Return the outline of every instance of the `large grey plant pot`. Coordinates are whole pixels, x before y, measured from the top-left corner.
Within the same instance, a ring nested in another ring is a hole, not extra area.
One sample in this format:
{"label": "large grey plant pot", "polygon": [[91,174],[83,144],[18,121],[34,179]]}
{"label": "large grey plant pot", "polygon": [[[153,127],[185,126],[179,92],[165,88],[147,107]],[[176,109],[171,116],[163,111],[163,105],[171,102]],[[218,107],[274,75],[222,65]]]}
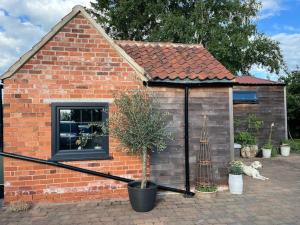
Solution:
{"label": "large grey plant pot", "polygon": [[150,211],[154,208],[156,200],[157,189],[157,185],[156,184],[151,182],[147,182],[147,187],[143,189],[140,188],[141,182],[139,181],[133,181],[129,183],[128,184],[128,190],[130,202],[133,209],[138,212],[146,212]]}

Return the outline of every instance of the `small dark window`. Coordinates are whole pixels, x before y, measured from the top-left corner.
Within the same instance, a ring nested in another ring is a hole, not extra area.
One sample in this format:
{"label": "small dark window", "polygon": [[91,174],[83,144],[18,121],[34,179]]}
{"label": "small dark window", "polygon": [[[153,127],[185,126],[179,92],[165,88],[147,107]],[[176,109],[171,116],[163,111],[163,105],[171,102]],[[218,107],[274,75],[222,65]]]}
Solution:
{"label": "small dark window", "polygon": [[233,103],[237,104],[240,103],[251,103],[253,104],[258,103],[257,94],[255,91],[234,91],[233,94]]}
{"label": "small dark window", "polygon": [[108,152],[108,136],[103,134],[102,127],[103,123],[108,119],[108,103],[52,103],[52,160],[59,161],[77,160],[100,159],[107,159],[109,155]]}

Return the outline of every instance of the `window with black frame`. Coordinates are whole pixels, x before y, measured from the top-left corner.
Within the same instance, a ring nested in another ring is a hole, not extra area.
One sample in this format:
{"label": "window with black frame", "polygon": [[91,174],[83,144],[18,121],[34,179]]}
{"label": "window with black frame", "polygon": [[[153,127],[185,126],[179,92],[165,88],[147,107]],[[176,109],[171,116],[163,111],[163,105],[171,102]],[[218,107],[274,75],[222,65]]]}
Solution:
{"label": "window with black frame", "polygon": [[98,159],[108,159],[108,137],[103,130],[103,125],[108,117],[108,103],[52,103],[52,160],[59,161],[75,160]]}

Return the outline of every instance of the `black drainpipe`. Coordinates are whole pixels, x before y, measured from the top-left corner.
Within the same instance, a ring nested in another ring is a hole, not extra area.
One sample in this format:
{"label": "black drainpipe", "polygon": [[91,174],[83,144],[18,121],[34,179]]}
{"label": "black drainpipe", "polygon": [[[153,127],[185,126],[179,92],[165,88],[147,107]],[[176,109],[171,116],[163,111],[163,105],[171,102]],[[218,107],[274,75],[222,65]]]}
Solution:
{"label": "black drainpipe", "polygon": [[[144,85],[147,86],[169,87],[176,88],[184,88],[185,93],[184,102],[184,133],[184,137],[185,149],[184,147],[185,155],[185,189],[186,193],[190,193],[190,177],[189,156],[189,87],[195,86],[193,85],[182,83],[175,83],[160,81],[147,81],[149,82],[144,82]],[[185,197],[192,197],[192,195],[186,194],[185,193]],[[199,86],[203,86],[201,85],[195,85],[196,87]]]}
{"label": "black drainpipe", "polygon": [[[144,82],[145,87],[146,86],[166,87],[175,88],[183,88],[185,92],[184,105],[184,128],[185,136],[184,134],[185,152],[185,189],[186,193],[190,193],[190,176],[189,157],[189,89],[195,87],[228,87],[228,86],[232,87],[234,83],[235,82],[226,83],[228,82],[208,83],[187,83],[181,82],[183,83],[173,81],[169,81],[151,80],[153,81]],[[189,195],[185,194],[185,197],[191,197],[191,195]]]}
{"label": "black drainpipe", "polygon": [[[184,116],[185,124],[184,128],[185,134],[185,138],[184,136],[185,142],[185,186],[186,192],[190,192],[190,177],[189,158],[189,87],[187,86],[184,87],[185,91]],[[186,195],[184,196],[188,197],[191,195]]]}

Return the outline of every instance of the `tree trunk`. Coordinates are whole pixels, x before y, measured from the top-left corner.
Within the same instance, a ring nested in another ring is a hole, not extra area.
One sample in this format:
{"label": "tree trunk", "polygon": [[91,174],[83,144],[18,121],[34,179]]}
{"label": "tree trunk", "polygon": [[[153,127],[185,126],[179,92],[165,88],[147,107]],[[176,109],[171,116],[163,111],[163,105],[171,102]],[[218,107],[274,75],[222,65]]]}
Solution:
{"label": "tree trunk", "polygon": [[141,189],[144,189],[146,187],[147,181],[147,149],[143,149],[142,158],[142,176]]}

